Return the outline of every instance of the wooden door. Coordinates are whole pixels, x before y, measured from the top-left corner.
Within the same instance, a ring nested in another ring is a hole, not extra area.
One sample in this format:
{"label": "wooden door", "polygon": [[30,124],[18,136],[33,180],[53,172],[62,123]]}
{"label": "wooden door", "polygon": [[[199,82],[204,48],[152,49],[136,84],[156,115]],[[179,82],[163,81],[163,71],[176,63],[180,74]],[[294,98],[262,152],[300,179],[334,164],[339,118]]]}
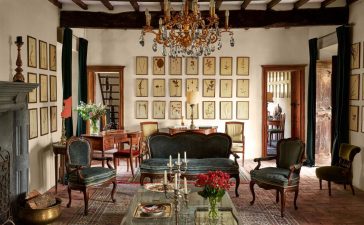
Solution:
{"label": "wooden door", "polygon": [[300,83],[300,75],[299,71],[295,71],[291,72],[291,137],[296,137],[294,138],[300,137],[301,123],[300,125],[301,112],[300,110],[301,100]]}

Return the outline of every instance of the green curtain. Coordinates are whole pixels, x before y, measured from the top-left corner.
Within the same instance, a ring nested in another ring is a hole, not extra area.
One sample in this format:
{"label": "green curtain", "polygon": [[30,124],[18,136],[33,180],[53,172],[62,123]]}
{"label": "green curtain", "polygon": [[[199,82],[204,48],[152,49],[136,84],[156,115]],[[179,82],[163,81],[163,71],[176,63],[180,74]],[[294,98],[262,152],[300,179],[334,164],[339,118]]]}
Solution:
{"label": "green curtain", "polygon": [[[63,35],[62,56],[62,73],[63,95],[63,100],[65,100],[71,97],[72,99],[72,34],[73,36],[72,31],[70,28],[65,28],[64,31]],[[73,131],[72,114],[71,117],[65,119],[65,123],[66,137],[68,138],[72,136],[73,136]]]}
{"label": "green curtain", "polygon": [[[78,57],[79,61],[79,74],[78,93],[78,102],[82,101],[83,102],[87,103],[87,55],[88,41],[82,38],[79,38],[79,48],[78,53],[79,53]],[[81,136],[81,134],[85,134],[86,132],[86,123],[82,118],[82,117],[78,115],[77,122],[77,136]]]}
{"label": "green curtain", "polygon": [[336,95],[334,100],[335,102],[332,112],[334,115],[335,120],[334,123],[334,138],[332,150],[332,165],[338,164],[339,158],[339,148],[342,143],[349,143],[349,94],[350,70],[351,48],[351,38],[350,27],[345,25],[337,28],[336,30],[338,41],[338,53],[337,57],[336,66],[335,89]]}
{"label": "green curtain", "polygon": [[310,56],[309,73],[308,96],[307,122],[307,143],[306,152],[307,158],[305,162],[305,166],[315,166],[315,154],[316,120],[316,76],[317,78],[316,71],[316,63],[318,55],[317,42],[317,38],[309,39],[309,50]]}

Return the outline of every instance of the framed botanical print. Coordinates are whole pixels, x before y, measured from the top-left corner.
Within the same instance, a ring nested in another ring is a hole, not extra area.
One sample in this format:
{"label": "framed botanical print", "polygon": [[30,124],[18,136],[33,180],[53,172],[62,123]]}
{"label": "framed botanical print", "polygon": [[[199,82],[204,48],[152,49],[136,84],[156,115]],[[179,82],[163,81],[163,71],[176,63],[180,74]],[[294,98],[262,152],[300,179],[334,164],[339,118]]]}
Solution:
{"label": "framed botanical print", "polygon": [[248,76],[249,74],[249,57],[237,57],[237,61],[236,74],[242,76]]}
{"label": "framed botanical print", "polygon": [[165,119],[165,108],[166,102],[164,101],[153,101],[153,119]]}
{"label": "framed botanical print", "polygon": [[50,101],[53,102],[57,101],[57,77],[53,75],[50,75],[49,78],[50,94]]}
{"label": "framed botanical print", "polygon": [[216,83],[215,79],[203,79],[203,97],[215,97],[215,89]]}
{"label": "framed botanical print", "polygon": [[52,132],[56,132],[57,130],[57,106],[50,106],[50,131]]}
{"label": "framed botanical print", "polygon": [[360,79],[360,75],[359,74],[355,74],[350,76],[350,84],[349,99],[352,100],[359,100]]}
{"label": "framed botanical print", "polygon": [[31,108],[33,109],[29,109],[29,140],[38,137],[38,109],[36,108]]}
{"label": "framed botanical print", "polygon": [[[194,119],[198,119],[199,117],[199,104],[195,104],[197,105],[194,105],[193,110],[193,117]],[[187,119],[191,119],[191,105],[186,102],[186,117]]]}
{"label": "framed botanical print", "polygon": [[48,102],[48,75],[42,74],[40,74],[39,77],[39,84],[40,98],[40,102]]}
{"label": "framed botanical print", "polygon": [[153,79],[153,97],[165,97],[165,80],[163,79]]}
{"label": "framed botanical print", "polygon": [[41,136],[45,135],[49,133],[49,128],[48,111],[48,107],[41,107],[40,110],[40,134]]}
{"label": "framed botanical print", "polygon": [[349,108],[349,130],[352,131],[358,132],[359,116],[359,106],[350,105]]}
{"label": "framed botanical print", "polygon": [[36,68],[37,66],[37,43],[36,39],[30,36],[27,36],[27,51],[28,63],[28,67]]}
{"label": "framed botanical print", "polygon": [[249,101],[237,101],[236,104],[236,119],[239,120],[248,120],[249,118]]}
{"label": "framed botanical print", "polygon": [[186,75],[198,75],[199,69],[199,62],[198,57],[186,57]]}
{"label": "framed botanical print", "polygon": [[170,75],[182,75],[182,57],[169,57],[169,67]]}
{"label": "framed botanical print", "polygon": [[136,106],[135,110],[136,119],[148,119],[148,101],[136,101]]}
{"label": "framed botanical print", "polygon": [[351,53],[351,69],[359,69],[360,67],[360,42],[352,44]]}
{"label": "framed botanical print", "polygon": [[165,75],[165,57],[153,57],[153,74],[156,75]]}
{"label": "framed botanical print", "polygon": [[[37,89],[39,88],[37,88],[33,89],[30,93],[29,91],[28,98],[28,103],[37,103]],[[31,73],[29,72],[27,77],[28,83],[37,83],[37,74],[33,73]]]}
{"label": "framed botanical print", "polygon": [[232,74],[232,66],[233,62],[232,57],[220,57],[220,75],[225,76],[231,76]]}
{"label": "framed botanical print", "polygon": [[39,40],[39,68],[42,69],[48,69],[48,56],[47,58],[48,54],[47,47],[47,42],[46,42]]}
{"label": "framed botanical print", "polygon": [[148,57],[146,56],[136,56],[136,75],[148,75]]}
{"label": "framed botanical print", "polygon": [[233,116],[232,114],[233,110],[233,105],[232,101],[221,101],[220,104],[220,119],[223,120],[232,120]]}
{"label": "framed botanical print", "polygon": [[138,78],[136,80],[136,97],[148,97],[148,79]]}
{"label": "framed botanical print", "polygon": [[215,101],[203,101],[203,119],[215,119]]}
{"label": "framed botanical print", "polygon": [[232,96],[232,80],[230,79],[221,79],[220,82],[220,97],[223,98],[231,98]]}
{"label": "framed botanical print", "polygon": [[[237,97],[239,97],[248,98],[249,96],[249,79],[238,79],[236,80],[237,82],[237,91],[236,89]],[[279,91],[278,87],[277,89],[277,93]],[[276,97],[278,97],[277,95]]]}
{"label": "framed botanical print", "polygon": [[169,119],[181,119],[182,117],[182,101],[170,101],[169,110]]}
{"label": "framed botanical print", "polygon": [[57,59],[56,46],[51,44],[49,44],[49,69],[52,71],[57,71]]}
{"label": "framed botanical print", "polygon": [[186,81],[186,93],[190,91],[194,91],[198,92],[199,88],[198,84],[199,82],[198,78],[187,78]]}
{"label": "framed botanical print", "polygon": [[182,79],[170,79],[169,82],[169,91],[170,97],[181,97],[182,95]]}
{"label": "framed botanical print", "polygon": [[216,73],[216,58],[214,57],[203,57],[203,75],[215,75]]}

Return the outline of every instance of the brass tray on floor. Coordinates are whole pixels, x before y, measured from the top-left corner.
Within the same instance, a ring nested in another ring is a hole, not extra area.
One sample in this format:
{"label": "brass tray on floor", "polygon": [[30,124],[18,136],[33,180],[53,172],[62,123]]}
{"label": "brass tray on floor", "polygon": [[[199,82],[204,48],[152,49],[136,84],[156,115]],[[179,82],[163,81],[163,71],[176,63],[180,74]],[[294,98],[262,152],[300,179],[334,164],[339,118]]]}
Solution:
{"label": "brass tray on floor", "polygon": [[156,218],[167,218],[172,216],[172,204],[170,203],[150,203],[144,202],[146,203],[139,203],[136,208],[133,215],[134,218],[141,218],[145,219]]}

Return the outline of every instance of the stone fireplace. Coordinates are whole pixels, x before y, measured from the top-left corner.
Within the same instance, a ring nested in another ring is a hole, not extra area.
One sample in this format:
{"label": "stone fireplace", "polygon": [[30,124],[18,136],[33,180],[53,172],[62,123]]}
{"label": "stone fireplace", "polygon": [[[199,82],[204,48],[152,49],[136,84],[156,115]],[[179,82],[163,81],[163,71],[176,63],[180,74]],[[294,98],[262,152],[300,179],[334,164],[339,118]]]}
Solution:
{"label": "stone fireplace", "polygon": [[[28,191],[29,181],[29,163],[28,132],[29,122],[27,104],[27,94],[32,90],[38,86],[38,84],[0,81],[0,147],[8,151],[10,155],[10,185],[0,185],[1,188],[10,187],[10,202],[15,203],[20,196]],[[0,192],[9,192],[9,190],[0,190]],[[0,199],[0,202],[7,202],[3,199]]]}

